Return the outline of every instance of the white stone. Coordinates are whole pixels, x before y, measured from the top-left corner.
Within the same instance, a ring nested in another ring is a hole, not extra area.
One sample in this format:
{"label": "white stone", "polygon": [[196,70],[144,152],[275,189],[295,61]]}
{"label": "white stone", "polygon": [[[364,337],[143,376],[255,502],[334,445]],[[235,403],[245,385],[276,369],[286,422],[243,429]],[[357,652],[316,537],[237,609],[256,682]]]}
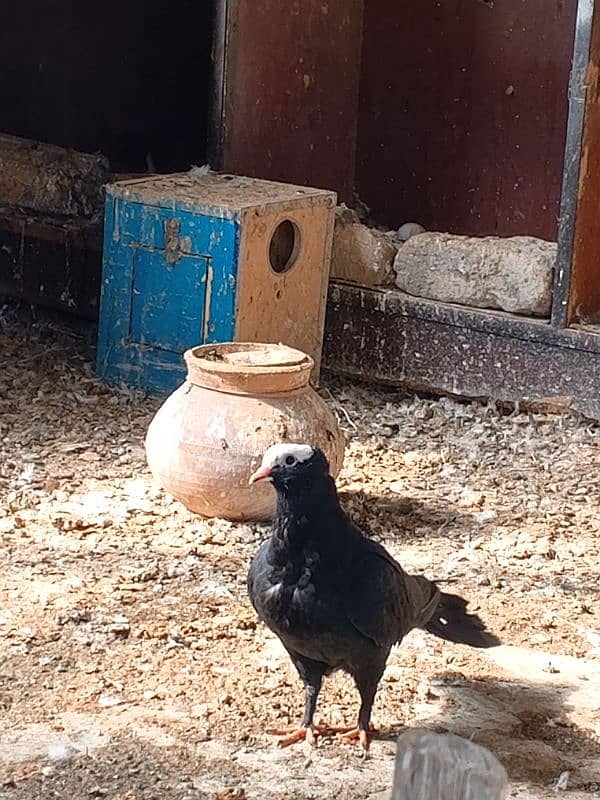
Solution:
{"label": "white stone", "polygon": [[99,700],[99,705],[103,708],[110,708],[125,704],[127,702],[124,697],[116,695],[110,695],[106,696],[102,696]]}
{"label": "white stone", "polygon": [[397,232],[397,235],[401,242],[405,242],[417,235],[424,233],[426,229],[418,223],[412,222],[407,222],[400,226]]}
{"label": "white stone", "polygon": [[396,286],[409,294],[423,298],[475,307],[497,309],[517,314],[546,316],[550,314],[553,271],[557,249],[556,244],[531,237],[513,237],[509,238],[489,237],[476,238],[428,232],[413,237],[399,249],[395,259]]}
{"label": "white stone", "polygon": [[63,761],[72,758],[76,751],[70,743],[66,742],[56,742],[48,745],[47,750],[48,759],[49,758],[54,761]]}

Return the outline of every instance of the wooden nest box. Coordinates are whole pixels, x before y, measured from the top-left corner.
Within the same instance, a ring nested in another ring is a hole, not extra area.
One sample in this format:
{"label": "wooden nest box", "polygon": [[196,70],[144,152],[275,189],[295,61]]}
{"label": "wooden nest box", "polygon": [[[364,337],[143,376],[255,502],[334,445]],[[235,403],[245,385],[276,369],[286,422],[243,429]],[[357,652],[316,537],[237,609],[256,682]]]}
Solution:
{"label": "wooden nest box", "polygon": [[199,344],[232,341],[283,343],[309,354],[315,361],[313,381],[318,381],[321,355],[336,193],[317,189],[197,170],[187,173],[122,181],[107,186],[97,368],[99,376],[112,383],[122,383],[160,396],[171,392],[186,378],[182,352]]}

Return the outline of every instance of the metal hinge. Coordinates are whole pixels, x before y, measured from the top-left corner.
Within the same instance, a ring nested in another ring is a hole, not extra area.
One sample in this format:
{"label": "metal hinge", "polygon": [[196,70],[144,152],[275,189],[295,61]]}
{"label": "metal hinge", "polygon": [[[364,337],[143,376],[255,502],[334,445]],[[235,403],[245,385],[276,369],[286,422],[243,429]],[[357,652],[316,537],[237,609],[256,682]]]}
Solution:
{"label": "metal hinge", "polygon": [[180,243],[179,234],[181,222],[179,218],[172,218],[165,221],[164,225],[165,229],[165,259],[167,264],[171,265],[177,262],[180,257]]}

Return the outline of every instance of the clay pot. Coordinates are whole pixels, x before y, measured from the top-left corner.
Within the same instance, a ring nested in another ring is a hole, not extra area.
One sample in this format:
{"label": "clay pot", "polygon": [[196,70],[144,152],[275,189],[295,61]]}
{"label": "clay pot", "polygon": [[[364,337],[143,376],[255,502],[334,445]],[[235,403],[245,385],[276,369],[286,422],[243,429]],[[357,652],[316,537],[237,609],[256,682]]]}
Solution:
{"label": "clay pot", "polygon": [[258,520],[271,518],[275,507],[275,492],[269,484],[248,485],[248,478],[260,463],[263,453],[271,444],[282,441],[307,443],[319,446],[329,459],[332,476],[338,475],[343,460],[344,439],[333,414],[324,401],[308,383],[314,361],[308,355],[283,345],[267,344],[228,343],[202,346],[186,351],[187,379],[162,405],[150,425],[146,439],[146,455],[151,472],[164,488],[191,510],[207,517],[217,516],[232,520]]}

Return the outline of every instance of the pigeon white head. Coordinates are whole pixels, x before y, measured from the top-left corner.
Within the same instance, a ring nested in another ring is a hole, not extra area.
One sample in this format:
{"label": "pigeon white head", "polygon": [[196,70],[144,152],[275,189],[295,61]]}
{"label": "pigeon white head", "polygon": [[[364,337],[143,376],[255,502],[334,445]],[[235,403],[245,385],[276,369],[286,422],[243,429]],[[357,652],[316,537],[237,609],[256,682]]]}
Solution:
{"label": "pigeon white head", "polygon": [[296,465],[301,464],[309,460],[317,450],[310,445],[298,443],[289,443],[285,442],[272,445],[265,452],[260,466],[251,476],[249,480],[249,484],[253,484],[257,482],[267,480],[272,482],[273,470],[278,470],[293,469]]}

